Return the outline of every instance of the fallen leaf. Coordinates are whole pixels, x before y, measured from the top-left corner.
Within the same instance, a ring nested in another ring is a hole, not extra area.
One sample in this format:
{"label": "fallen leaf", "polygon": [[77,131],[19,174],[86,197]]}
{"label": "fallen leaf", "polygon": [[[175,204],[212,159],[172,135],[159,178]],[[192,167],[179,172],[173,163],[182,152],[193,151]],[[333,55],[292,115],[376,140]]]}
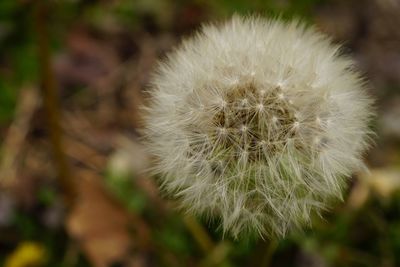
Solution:
{"label": "fallen leaf", "polygon": [[77,199],[67,221],[67,229],[71,236],[77,240],[90,262],[96,267],[103,267],[110,266],[114,263],[124,261],[132,245],[130,235],[128,228],[129,224],[129,214],[105,192],[101,184],[100,179],[95,173],[88,171],[80,171],[76,177],[79,182]]}

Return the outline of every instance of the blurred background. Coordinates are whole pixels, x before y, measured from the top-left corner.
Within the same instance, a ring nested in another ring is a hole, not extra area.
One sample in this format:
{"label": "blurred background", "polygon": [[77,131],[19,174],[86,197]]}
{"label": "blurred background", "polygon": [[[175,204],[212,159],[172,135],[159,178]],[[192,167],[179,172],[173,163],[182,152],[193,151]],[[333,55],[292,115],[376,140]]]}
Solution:
{"label": "blurred background", "polygon": [[[350,266],[392,267],[400,265],[400,0],[395,0],[159,0],[0,0],[0,266],[10,267],[71,266],[81,267],[220,266],[285,266],[308,267]],[[173,202],[165,198],[158,192],[156,180],[144,174],[151,162],[138,141],[140,122],[139,107],[143,100],[143,92],[155,63],[176,45],[182,37],[189,36],[205,21],[220,21],[235,13],[242,14],[256,13],[267,17],[279,15],[285,19],[296,17],[316,26],[345,46],[344,52],[354,57],[371,84],[370,92],[376,99],[377,117],[371,126],[377,133],[375,146],[365,155],[370,174],[355,174],[342,202],[313,223],[313,229],[290,235],[285,240],[274,241],[253,239],[235,240],[223,236],[215,225],[183,215],[175,211]]]}

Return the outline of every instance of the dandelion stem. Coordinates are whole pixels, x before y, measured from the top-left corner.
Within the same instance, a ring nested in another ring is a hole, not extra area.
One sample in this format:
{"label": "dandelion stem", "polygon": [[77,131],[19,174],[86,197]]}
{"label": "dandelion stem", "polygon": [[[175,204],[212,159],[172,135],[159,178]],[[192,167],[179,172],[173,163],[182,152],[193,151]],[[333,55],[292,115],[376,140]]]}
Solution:
{"label": "dandelion stem", "polygon": [[208,254],[212,251],[214,247],[214,243],[213,242],[202,225],[198,223],[196,219],[191,216],[184,216],[183,220],[186,226],[189,230],[204,253]]}
{"label": "dandelion stem", "polygon": [[58,174],[59,183],[63,191],[66,205],[71,207],[73,198],[73,184],[71,179],[70,172],[65,154],[63,153],[62,134],[60,124],[60,112],[58,108],[59,106],[57,99],[56,83],[54,75],[51,68],[51,56],[49,44],[49,37],[48,26],[50,23],[48,19],[48,8],[47,1],[36,1],[35,12],[34,16],[36,24],[36,29],[38,45],[38,53],[40,68],[40,81],[44,107],[46,111],[46,115],[47,123],[54,160]]}
{"label": "dandelion stem", "polygon": [[263,254],[262,260],[260,266],[261,267],[269,267],[271,263],[272,258],[278,246],[278,242],[274,240],[272,240],[268,243],[264,243],[266,248],[265,254]]}

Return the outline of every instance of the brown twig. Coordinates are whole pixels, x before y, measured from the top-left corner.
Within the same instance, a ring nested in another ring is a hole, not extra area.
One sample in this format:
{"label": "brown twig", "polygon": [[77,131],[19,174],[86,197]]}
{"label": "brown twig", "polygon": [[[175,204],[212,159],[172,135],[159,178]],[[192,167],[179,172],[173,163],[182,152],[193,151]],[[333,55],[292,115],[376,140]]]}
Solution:
{"label": "brown twig", "polygon": [[35,2],[35,13],[36,31],[38,40],[38,53],[40,68],[40,79],[42,92],[43,102],[46,112],[48,127],[54,160],[58,173],[58,179],[64,195],[66,205],[71,207],[74,197],[74,187],[71,179],[70,172],[65,154],[63,152],[62,135],[61,128],[59,124],[60,120],[60,112],[58,108],[59,106],[56,93],[56,81],[51,66],[51,56],[49,44],[49,37],[48,26],[50,23],[48,19],[48,5],[46,0],[39,0]]}
{"label": "brown twig", "polygon": [[10,126],[1,148],[2,156],[0,160],[0,188],[7,188],[14,184],[18,169],[18,160],[21,155],[30,126],[31,120],[39,102],[38,95],[36,88],[23,88],[20,94],[18,103],[16,109],[14,122]]}

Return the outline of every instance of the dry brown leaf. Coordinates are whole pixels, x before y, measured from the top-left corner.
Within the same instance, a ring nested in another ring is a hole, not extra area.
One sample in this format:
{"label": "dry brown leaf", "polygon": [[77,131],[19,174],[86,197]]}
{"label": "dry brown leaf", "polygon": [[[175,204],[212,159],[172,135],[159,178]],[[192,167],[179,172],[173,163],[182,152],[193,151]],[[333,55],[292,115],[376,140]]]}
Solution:
{"label": "dry brown leaf", "polygon": [[77,240],[90,262],[96,267],[103,267],[110,266],[112,263],[124,261],[131,246],[132,245],[128,228],[129,220],[129,214],[104,191],[99,178],[95,173],[87,171],[81,171],[75,176],[79,182],[78,191],[78,195],[75,206],[72,210],[67,221],[67,227],[69,234]]}

